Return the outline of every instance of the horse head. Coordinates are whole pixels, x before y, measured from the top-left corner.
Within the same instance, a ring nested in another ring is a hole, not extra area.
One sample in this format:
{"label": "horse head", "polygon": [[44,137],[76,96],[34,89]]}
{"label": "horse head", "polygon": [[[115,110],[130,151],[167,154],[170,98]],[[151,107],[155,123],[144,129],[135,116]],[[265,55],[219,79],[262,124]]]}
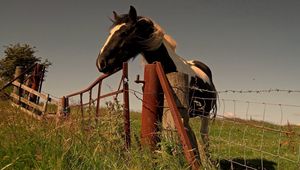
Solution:
{"label": "horse head", "polygon": [[[118,70],[122,68],[122,63],[127,61],[132,58],[134,58],[140,53],[144,50],[148,48],[149,41],[156,41],[157,38],[150,38],[153,37],[158,37],[152,35],[157,30],[153,22],[149,19],[145,17],[138,16],[135,8],[131,6],[128,14],[119,15],[115,12],[113,12],[114,15],[113,24],[111,28],[110,33],[98,56],[96,64],[100,72],[106,73],[110,73]],[[160,39],[160,43],[162,42]]]}

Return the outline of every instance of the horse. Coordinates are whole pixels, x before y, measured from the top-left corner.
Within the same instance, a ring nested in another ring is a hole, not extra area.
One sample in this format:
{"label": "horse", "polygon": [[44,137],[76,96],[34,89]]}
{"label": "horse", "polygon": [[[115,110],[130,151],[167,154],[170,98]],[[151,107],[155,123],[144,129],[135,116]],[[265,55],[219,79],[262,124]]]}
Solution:
{"label": "horse", "polygon": [[189,77],[189,92],[190,108],[187,110],[190,118],[201,116],[201,126],[200,131],[202,140],[206,150],[208,147],[208,126],[210,117],[215,117],[217,112],[217,96],[216,89],[213,83],[211,70],[208,66],[201,62],[196,60],[187,61],[175,53],[176,43],[175,41],[171,36],[167,35],[163,29],[156,23],[148,17],[138,16],[136,10],[133,6],[130,6],[129,13],[120,15],[113,11],[114,19],[111,19],[113,23],[111,27],[109,36],[100,51],[96,61],[96,65],[99,71],[103,73],[112,73],[122,68],[122,63],[134,58],[139,54],[141,54],[147,63],[160,62],[166,74],[174,72],[181,72],[187,74]]}

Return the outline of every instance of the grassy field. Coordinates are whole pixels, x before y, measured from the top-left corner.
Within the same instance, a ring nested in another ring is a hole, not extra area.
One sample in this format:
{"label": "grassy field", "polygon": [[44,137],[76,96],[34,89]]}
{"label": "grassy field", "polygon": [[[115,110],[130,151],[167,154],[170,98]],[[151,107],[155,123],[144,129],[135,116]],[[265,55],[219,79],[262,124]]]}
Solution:
{"label": "grassy field", "polygon": [[[83,122],[75,113],[69,118],[60,122],[51,119],[47,120],[38,121],[26,116],[17,109],[10,106],[8,102],[0,101],[0,166],[1,170],[8,169],[188,169],[188,166],[183,155],[178,146],[164,142],[160,143],[161,145],[174,146],[176,151],[172,154],[162,151],[151,152],[144,149],[140,149],[139,137],[140,117],[139,113],[131,113],[132,137],[132,146],[130,150],[124,149],[124,143],[122,131],[123,126],[121,114],[118,109],[107,109],[98,124],[90,123],[94,121],[87,120]],[[261,122],[250,121],[246,123],[240,120],[226,120],[216,120],[211,127],[211,143],[210,148],[212,159],[223,169],[229,169],[234,166],[234,169],[246,169],[230,162],[246,163],[249,166],[261,169],[262,160],[265,169],[299,169],[299,143],[300,139],[299,134],[300,129],[294,126],[281,127]],[[283,130],[290,133],[285,134],[261,129],[255,126],[260,126]],[[195,130],[197,136],[199,136],[199,119],[193,119],[191,124]]]}
{"label": "grassy field", "polygon": [[[218,119],[213,123],[211,124],[210,139],[210,150],[213,160],[218,160],[220,166],[224,169],[229,169],[234,166],[234,169],[245,169],[246,164],[250,170],[252,168],[257,169],[285,169],[296,170],[300,169],[300,163],[299,159],[300,155],[300,127],[291,125],[283,126],[279,126],[265,122],[253,121],[247,121],[236,119]],[[191,121],[194,130],[199,129],[199,121]]]}

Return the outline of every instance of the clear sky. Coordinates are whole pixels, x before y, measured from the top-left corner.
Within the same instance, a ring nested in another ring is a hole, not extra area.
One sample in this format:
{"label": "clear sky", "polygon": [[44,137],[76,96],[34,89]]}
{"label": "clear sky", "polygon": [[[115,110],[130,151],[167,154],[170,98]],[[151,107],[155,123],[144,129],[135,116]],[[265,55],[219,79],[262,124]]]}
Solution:
{"label": "clear sky", "polygon": [[[107,37],[111,23],[109,18],[114,10],[120,13],[127,13],[130,5],[135,6],[139,15],[148,16],[162,26],[178,43],[177,53],[187,59],[197,59],[209,65],[213,73],[214,81],[218,90],[234,89],[238,90],[245,89],[300,89],[300,80],[299,76],[300,70],[300,1],[296,0],[192,0],[188,1],[176,0],[153,0],[149,1],[109,0],[86,1],[72,0],[51,0],[46,1],[32,0],[0,0],[0,56],[3,57],[4,45],[20,42],[36,46],[38,51],[37,55],[50,60],[53,64],[48,73],[43,91],[58,97],[65,95],[83,88],[99,76],[95,63],[96,58]],[[249,100],[300,105],[300,93],[284,95],[276,93],[271,93],[266,96],[259,95],[225,96],[221,97]],[[133,81],[137,73],[142,74],[143,69],[139,58],[129,64],[132,88],[140,90],[140,86],[136,86]],[[293,119],[296,123],[300,123],[300,109],[290,112],[289,119]],[[132,99],[132,108],[139,110],[141,106],[138,100]],[[114,84],[119,80],[110,80]]]}

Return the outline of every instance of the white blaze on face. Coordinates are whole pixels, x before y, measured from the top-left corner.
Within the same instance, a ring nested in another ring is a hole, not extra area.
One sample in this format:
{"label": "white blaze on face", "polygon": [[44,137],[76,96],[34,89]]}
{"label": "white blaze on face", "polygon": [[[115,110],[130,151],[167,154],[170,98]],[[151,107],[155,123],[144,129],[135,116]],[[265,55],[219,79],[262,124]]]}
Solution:
{"label": "white blaze on face", "polygon": [[211,82],[210,79],[205,72],[204,72],[199,68],[195,66],[191,66],[192,70],[194,70],[194,71],[198,77],[199,77],[206,83],[210,84],[211,86]]}
{"label": "white blaze on face", "polygon": [[110,34],[105,43],[100,52],[101,54],[105,48],[110,40],[116,31],[117,32],[122,26],[126,25],[126,23],[122,23],[122,24],[117,25],[113,28],[111,29]]}

